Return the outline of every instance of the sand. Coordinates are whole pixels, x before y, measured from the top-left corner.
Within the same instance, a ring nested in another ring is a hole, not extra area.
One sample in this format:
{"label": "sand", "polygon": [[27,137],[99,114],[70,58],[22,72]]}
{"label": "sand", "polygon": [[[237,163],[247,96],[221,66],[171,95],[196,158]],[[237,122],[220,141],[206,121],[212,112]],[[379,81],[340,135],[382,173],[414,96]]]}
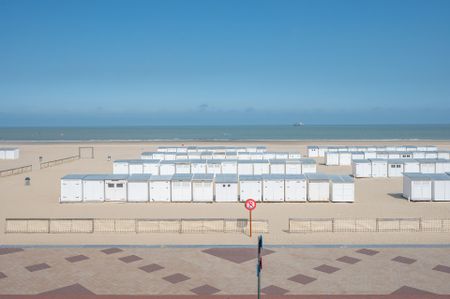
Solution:
{"label": "sand", "polygon": [[[252,244],[256,241],[245,235],[236,233],[178,234],[174,233],[160,234],[110,233],[80,234],[4,234],[5,218],[81,218],[85,217],[102,218],[205,218],[209,217],[230,218],[246,218],[248,214],[242,203],[87,203],[59,204],[60,177],[70,173],[112,173],[112,161],[116,159],[128,159],[139,158],[141,152],[154,150],[162,145],[266,145],[269,151],[298,151],[306,156],[306,145],[412,145],[429,144],[436,145],[441,149],[450,149],[450,141],[399,141],[350,141],[321,142],[313,141],[230,142],[107,142],[88,143],[70,142],[38,143],[34,142],[12,143],[2,143],[1,146],[16,146],[20,148],[20,160],[0,160],[0,169],[5,169],[32,164],[33,171],[25,174],[0,178],[0,244],[158,244]],[[347,218],[406,217],[441,218],[450,218],[450,203],[411,203],[401,198],[402,186],[402,178],[356,179],[355,186],[356,192],[355,203],[259,203],[253,214],[254,218],[269,220],[270,233],[266,235],[266,244],[376,244],[399,243],[450,243],[450,233],[313,233],[309,234],[287,233],[288,218],[309,218],[324,217]],[[39,170],[39,156],[43,156],[44,161],[78,155],[78,146],[95,146],[95,159],[83,159],[46,169]],[[351,174],[351,166],[323,166],[323,158],[316,158],[319,164],[318,171],[328,173]],[[24,186],[24,179],[31,176],[31,186]],[[108,156],[112,157],[111,161],[106,160]]]}

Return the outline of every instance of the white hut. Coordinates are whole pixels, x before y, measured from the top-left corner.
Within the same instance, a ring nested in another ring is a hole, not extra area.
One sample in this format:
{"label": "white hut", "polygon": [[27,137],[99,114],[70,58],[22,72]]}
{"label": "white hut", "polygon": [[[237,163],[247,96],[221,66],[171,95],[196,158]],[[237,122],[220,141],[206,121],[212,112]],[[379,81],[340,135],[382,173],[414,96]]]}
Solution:
{"label": "white hut", "polygon": [[88,202],[103,202],[105,199],[105,178],[109,175],[99,174],[91,175],[87,175],[83,177],[83,201]]}
{"label": "white hut", "polygon": [[207,163],[207,173],[210,174],[219,174],[222,172],[221,167],[222,160],[208,160]]}
{"label": "white hut", "polygon": [[289,153],[287,152],[276,152],[275,155],[275,159],[285,159],[283,160],[289,159]]}
{"label": "white hut", "polygon": [[404,161],[401,159],[390,159],[392,160],[388,160],[387,164],[388,170],[388,177],[400,177],[403,175],[404,169]]}
{"label": "white hut", "polygon": [[151,159],[149,160],[154,159],[153,156],[154,154],[158,154],[158,152],[154,153],[156,152],[142,152],[141,155],[141,159],[145,160],[149,159]]}
{"label": "white hut", "polygon": [[175,165],[174,161],[161,161],[160,163],[159,170],[159,174],[164,176],[169,175],[174,175],[175,173]]}
{"label": "white hut", "polygon": [[164,155],[164,160],[171,161],[172,161],[176,160],[177,156],[177,152],[165,152]]}
{"label": "white hut", "polygon": [[178,160],[174,162],[175,164],[175,173],[178,174],[190,174],[191,172],[191,162],[188,160]]}
{"label": "white hut", "polygon": [[289,152],[288,155],[288,159],[301,159],[302,157],[301,153],[297,152]]}
{"label": "white hut", "polygon": [[[302,169],[302,174],[312,173],[316,173],[317,169],[316,162],[314,159],[302,158],[304,159],[300,159],[300,161]],[[285,173],[288,174],[288,172]]]}
{"label": "white hut", "polygon": [[352,157],[352,153],[348,152],[340,152],[339,155],[339,165],[344,166],[351,165]]}
{"label": "white hut", "polygon": [[428,176],[432,181],[432,200],[435,201],[450,201],[450,176],[446,174],[442,174],[441,173],[437,174],[429,174]]}
{"label": "white hut", "polygon": [[[286,160],[285,163],[285,174],[294,175],[302,174],[302,163],[300,159],[296,159],[292,160]],[[305,168],[306,170],[306,167]]]}
{"label": "white hut", "polygon": [[324,157],[326,152],[328,151],[328,147],[326,146],[319,146],[318,148],[319,152],[319,156],[317,157]]}
{"label": "white hut", "polygon": [[193,175],[191,174],[175,174],[172,176],[171,183],[171,201],[174,202],[191,202],[192,200],[192,181]]}
{"label": "white hut", "polygon": [[400,159],[400,152],[396,152],[398,151],[394,152],[388,152],[388,156],[387,159]]}
{"label": "white hut", "polygon": [[218,160],[222,160],[226,158],[226,153],[224,152],[214,152],[213,155],[213,159]]}
{"label": "white hut", "polygon": [[305,202],[307,199],[307,181],[305,175],[299,174],[292,175],[284,175],[285,181],[285,201],[290,202]]}
{"label": "white hut", "polygon": [[348,146],[347,149],[348,152],[358,152],[359,151],[357,147],[355,146]]}
{"label": "white hut", "polygon": [[378,147],[373,145],[369,145],[371,146],[367,146],[367,151],[372,152],[376,152],[378,149]]}
{"label": "white hut", "polygon": [[67,175],[61,178],[60,183],[61,185],[60,202],[79,202],[83,201],[83,186],[82,182],[85,175],[77,174],[70,174],[72,175]]}
{"label": "white hut", "polygon": [[194,160],[190,160],[191,164],[191,173],[194,174],[206,174],[207,172],[207,161],[205,160],[200,159],[196,159]]}
{"label": "white hut", "polygon": [[214,182],[213,184],[214,174],[194,174],[192,178],[192,200],[195,202],[213,202],[214,196]]}
{"label": "white hut", "polygon": [[450,172],[450,160],[444,159],[436,159],[435,162],[435,172],[438,173],[443,173]]}
{"label": "white hut", "polygon": [[149,181],[152,174],[133,174],[128,177],[127,184],[127,202],[148,202],[150,197],[149,196]]}
{"label": "white hut", "polygon": [[252,199],[256,201],[261,201],[262,197],[262,176],[260,175],[239,175],[239,195],[240,201],[244,202],[248,199]]}
{"label": "white hut", "polygon": [[268,160],[253,160],[253,174],[256,175],[269,174],[270,172],[270,164]]}
{"label": "white hut", "polygon": [[171,181],[172,175],[152,175],[149,180],[149,189],[150,201],[159,202],[169,202],[171,199]]}
{"label": "white hut", "polygon": [[399,158],[402,159],[412,159],[413,157],[413,153],[411,152],[399,152]]}
{"label": "white hut", "polygon": [[129,160],[128,165],[129,170],[129,174],[143,174],[144,172],[144,170],[143,161],[146,161],[144,160]]}
{"label": "white hut", "polygon": [[446,160],[450,159],[450,151],[438,151],[437,154],[437,158],[440,159],[448,159]]}
{"label": "white hut", "polygon": [[416,150],[419,151],[423,152],[427,151],[427,146],[423,145],[418,145]]}
{"label": "white hut", "polygon": [[330,199],[332,202],[354,202],[355,192],[355,187],[354,180],[350,176],[344,175],[330,175],[331,194]]}
{"label": "white hut", "polygon": [[177,153],[187,153],[187,149],[188,151],[187,147],[181,146],[182,147],[177,147],[176,150]]}
{"label": "white hut", "polygon": [[286,160],[270,160],[270,174],[285,174],[285,170]]}
{"label": "white hut", "polygon": [[215,187],[215,202],[238,202],[238,176],[234,174],[217,174],[214,181]]}
{"label": "white hut", "polygon": [[152,159],[153,160],[146,160],[142,162],[143,166],[143,174],[159,175],[159,168],[160,160],[156,160]]}
{"label": "white hut", "polygon": [[426,151],[431,151],[436,152],[438,150],[436,146],[431,145],[427,145],[426,147]]}
{"label": "white hut", "polygon": [[183,153],[177,153],[175,157],[175,160],[187,160],[189,157],[187,152]]}
{"label": "white hut", "polygon": [[250,153],[244,152],[240,152],[238,155],[238,160],[252,160],[252,154]]}
{"label": "white hut", "polygon": [[251,160],[238,160],[238,174],[241,175],[253,175],[253,161]]}
{"label": "white hut", "polygon": [[257,146],[256,148],[256,152],[261,153],[267,152],[265,151],[267,150],[266,146]]}
{"label": "white hut", "polygon": [[222,160],[221,163],[221,173],[224,174],[237,174],[238,172],[238,165],[237,160]]}
{"label": "white hut", "polygon": [[362,159],[376,159],[378,156],[378,152],[369,152],[365,151],[364,154],[364,158]]}
{"label": "white hut", "polygon": [[434,151],[428,151],[426,152],[425,153],[425,159],[437,159],[438,157],[438,153]]}
{"label": "white hut", "polygon": [[191,160],[200,160],[201,158],[201,154],[197,152],[192,152],[188,153],[188,159]]}
{"label": "white hut", "polygon": [[129,171],[128,160],[117,160],[113,162],[113,174],[129,174]]}
{"label": "white hut", "polygon": [[376,158],[369,158],[372,159],[383,159],[385,160],[389,158],[389,152],[377,152],[376,154]]}
{"label": "white hut", "polygon": [[320,173],[307,173],[306,176],[308,184],[308,201],[313,202],[328,202],[330,198],[330,180],[328,176]]}
{"label": "white hut", "polygon": [[404,171],[402,172],[420,172],[420,164],[417,160],[413,159],[405,159],[404,161],[403,159],[404,167]]}
{"label": "white hut", "polygon": [[127,183],[128,175],[122,174],[112,174],[105,177],[105,201],[123,202],[127,202]]}
{"label": "white hut", "polygon": [[386,146],[386,151],[390,152],[398,150],[397,149],[397,147],[395,146]]}
{"label": "white hut", "polygon": [[423,151],[415,151],[417,152],[413,152],[413,159],[425,159],[425,152]]}
{"label": "white hut", "polygon": [[417,160],[420,164],[420,172],[423,173],[429,174],[432,173],[436,173],[436,161],[433,159],[417,159]]}
{"label": "white hut", "polygon": [[412,152],[417,151],[417,146],[406,145],[408,146],[404,146],[406,147],[406,151],[408,152]]}
{"label": "white hut", "polygon": [[364,178],[371,177],[372,175],[372,165],[370,160],[364,159],[356,159],[352,161],[352,175],[356,178]]}
{"label": "white hut", "polygon": [[262,176],[263,192],[263,201],[270,202],[283,202],[285,198],[285,180],[284,175],[276,174],[266,174]]}
{"label": "white hut", "polygon": [[226,155],[225,159],[228,160],[237,160],[238,158],[238,153],[236,152],[227,152]]}
{"label": "white hut", "polygon": [[407,149],[407,147],[403,145],[398,146],[396,147],[396,151],[401,152],[405,152]]}
{"label": "white hut", "polygon": [[354,160],[356,159],[357,160],[365,159],[365,155],[364,152],[360,152],[356,151],[357,152],[350,152],[351,154],[351,159]]}
{"label": "white hut", "polygon": [[339,153],[337,152],[331,152],[329,151],[325,153],[325,165],[330,166],[335,166],[339,165]]}
{"label": "white hut", "polygon": [[371,163],[372,173],[372,177],[387,177],[388,173],[387,172],[387,160],[383,159],[370,159]]}
{"label": "white hut", "polygon": [[418,173],[404,173],[403,178],[403,197],[411,201],[430,201],[432,198],[432,181],[429,176],[424,174]]}
{"label": "white hut", "polygon": [[19,156],[20,152],[18,148],[0,148],[0,160],[4,159],[7,160],[12,160],[19,159]]}

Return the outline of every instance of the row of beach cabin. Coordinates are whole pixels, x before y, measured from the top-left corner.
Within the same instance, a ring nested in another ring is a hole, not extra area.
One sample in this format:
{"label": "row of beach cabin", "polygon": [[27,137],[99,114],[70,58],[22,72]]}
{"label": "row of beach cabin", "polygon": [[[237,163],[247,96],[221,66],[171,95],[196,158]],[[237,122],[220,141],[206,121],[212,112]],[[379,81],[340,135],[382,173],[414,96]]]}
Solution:
{"label": "row of beach cabin", "polygon": [[113,162],[113,174],[142,174],[163,175],[186,174],[227,174],[250,175],[277,174],[296,174],[315,173],[317,168],[315,159],[270,160],[222,160],[218,159],[210,160],[156,160],[142,159],[140,160],[117,160]]}
{"label": "row of beach cabin", "polygon": [[357,159],[352,161],[352,174],[355,178],[376,177],[401,177],[405,173],[419,173],[430,174],[450,172],[450,160],[442,159]]}
{"label": "row of beach cabin", "polygon": [[307,149],[308,153],[308,157],[325,157],[326,152],[396,152],[419,152],[438,151],[437,147],[433,145],[421,146],[409,146],[405,145],[395,146],[375,146],[370,146],[308,146]]}
{"label": "row of beach cabin", "polygon": [[450,201],[450,173],[438,174],[408,173],[404,173],[403,180],[403,197],[411,201]]}
{"label": "row of beach cabin", "polygon": [[145,152],[141,153],[141,159],[166,160],[170,161],[175,160],[184,160],[201,159],[206,160],[213,159],[236,160],[251,160],[274,159],[299,159],[302,157],[300,153],[292,152],[220,152],[207,151],[203,152],[186,152],[182,153],[178,152]]}
{"label": "row of beach cabin", "polygon": [[244,153],[242,152],[254,153],[258,152],[259,153],[266,152],[267,148],[264,146],[161,146],[157,148],[157,152],[166,152],[189,153],[212,152],[233,152]]}
{"label": "row of beach cabin", "polygon": [[19,159],[19,149],[17,148],[0,148],[0,160],[12,160]]}
{"label": "row of beach cabin", "polygon": [[353,202],[355,194],[353,178],[346,175],[328,175],[316,173],[303,175],[261,175],[203,174],[194,174],[156,175],[142,174],[124,175],[112,174],[68,175],[61,178],[61,193],[60,202],[64,203],[69,202],[235,202],[244,201],[250,198],[257,201],[272,202]]}
{"label": "row of beach cabin", "polygon": [[381,152],[370,152],[325,152],[325,165],[330,166],[340,166],[351,165],[352,160],[369,159],[441,159],[450,160],[450,151],[440,151],[418,152],[400,152],[394,151],[389,152],[385,151]]}

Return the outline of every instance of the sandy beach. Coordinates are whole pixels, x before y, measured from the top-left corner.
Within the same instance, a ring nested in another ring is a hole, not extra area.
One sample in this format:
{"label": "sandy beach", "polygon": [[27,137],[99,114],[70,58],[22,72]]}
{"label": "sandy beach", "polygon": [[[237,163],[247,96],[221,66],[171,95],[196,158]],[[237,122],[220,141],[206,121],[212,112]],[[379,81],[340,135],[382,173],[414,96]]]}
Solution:
{"label": "sandy beach", "polygon": [[[232,233],[182,234],[171,233],[163,234],[107,233],[81,234],[4,234],[5,218],[210,218],[246,218],[248,215],[242,203],[92,203],[60,204],[58,200],[60,189],[60,177],[70,173],[112,173],[112,161],[118,159],[128,159],[139,158],[141,152],[155,150],[158,146],[169,145],[266,145],[269,151],[294,151],[306,156],[306,145],[418,145],[429,144],[436,145],[440,149],[450,149],[450,141],[342,141],[312,141],[229,142],[56,142],[43,143],[39,142],[1,143],[1,147],[20,147],[20,160],[0,161],[0,170],[33,164],[33,171],[24,174],[0,178],[0,244],[153,244],[157,245],[172,244],[251,244],[255,242],[244,234]],[[308,218],[325,217],[348,218],[407,217],[440,218],[450,218],[450,203],[427,202],[423,203],[411,203],[401,198],[402,186],[402,178],[384,178],[380,179],[355,179],[355,203],[349,204],[323,203],[260,203],[254,213],[254,218],[268,220],[270,231],[266,236],[266,243],[271,244],[337,244],[450,243],[450,235],[446,233],[317,233],[306,234],[286,232],[289,218]],[[79,146],[93,146],[95,150],[95,159],[82,159],[46,169],[39,169],[39,155],[46,161],[77,155]],[[351,174],[351,166],[324,166],[322,158],[318,158],[318,171],[328,173]],[[23,179],[27,176],[31,178],[31,186],[25,186]],[[109,162],[107,156],[113,158]]]}

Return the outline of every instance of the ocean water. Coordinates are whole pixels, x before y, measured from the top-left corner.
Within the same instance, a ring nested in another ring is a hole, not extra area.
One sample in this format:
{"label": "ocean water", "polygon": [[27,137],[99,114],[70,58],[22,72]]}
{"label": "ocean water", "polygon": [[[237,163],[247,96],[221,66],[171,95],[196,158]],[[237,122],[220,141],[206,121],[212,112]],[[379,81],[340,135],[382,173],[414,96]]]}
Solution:
{"label": "ocean water", "polygon": [[7,141],[47,141],[110,140],[344,140],[348,139],[363,140],[424,140],[428,139],[443,140],[450,140],[450,124],[446,125],[318,125],[290,126],[286,125],[256,126],[151,126],[129,127],[8,127],[0,128],[0,140]]}

